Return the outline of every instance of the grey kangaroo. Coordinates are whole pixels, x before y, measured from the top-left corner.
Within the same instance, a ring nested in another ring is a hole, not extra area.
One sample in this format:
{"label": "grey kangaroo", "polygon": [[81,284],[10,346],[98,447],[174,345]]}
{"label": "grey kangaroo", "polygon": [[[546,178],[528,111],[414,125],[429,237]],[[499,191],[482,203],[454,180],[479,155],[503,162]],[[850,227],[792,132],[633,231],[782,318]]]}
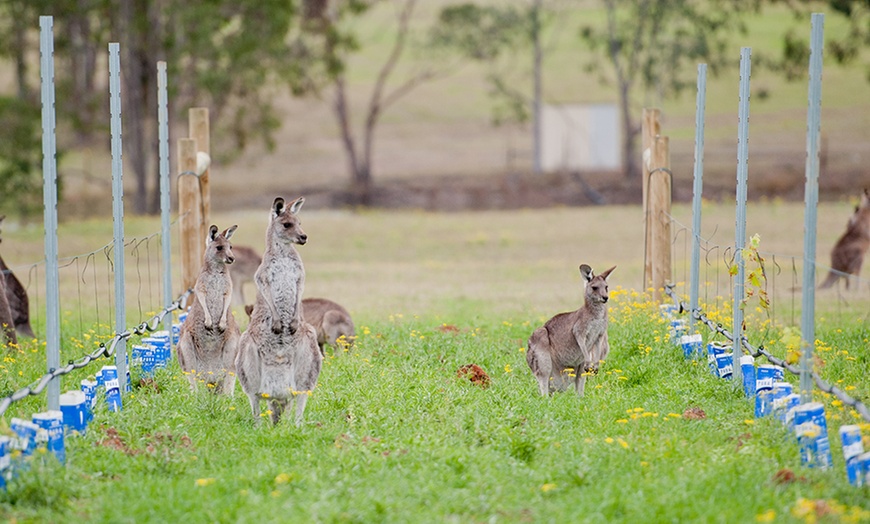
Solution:
{"label": "grey kangaroo", "polygon": [[[351,345],[355,337],[355,328],[349,312],[339,304],[331,300],[322,298],[306,298],[302,300],[303,319],[314,327],[316,332],[318,345],[320,349],[321,355],[325,356],[325,347],[328,343],[337,351],[343,347]],[[254,305],[246,305],[245,310],[250,318]]]}
{"label": "grey kangaroo", "polygon": [[582,397],[587,375],[597,373],[600,362],[607,356],[609,349],[607,330],[608,325],[607,304],[609,293],[607,278],[616,266],[612,267],[599,275],[594,275],[591,267],[583,263],[579,268],[582,276],[586,283],[584,305],[576,311],[558,314],[533,332],[528,342],[527,363],[537,380],[541,395],[546,396],[553,390],[560,391],[566,389],[566,374],[571,371],[575,375],[574,382],[576,393]]}
{"label": "grey kangaroo", "polygon": [[232,247],[229,241],[236,229],[236,225],[220,233],[216,225],[211,225],[204,255],[203,265],[194,287],[194,300],[186,321],[182,325],[177,350],[179,365],[188,376],[191,386],[195,390],[197,380],[201,380],[218,392],[232,395],[235,387],[234,364],[239,345],[240,333],[230,306],[232,291],[232,282],[227,267],[234,262]]}
{"label": "grey kangaroo", "polygon": [[[29,311],[29,300],[26,289],[7,266],[4,260],[0,256],[0,272],[5,278],[5,295],[11,314],[12,324],[14,324],[15,330],[19,335],[35,338],[35,335],[30,324]],[[1,225],[6,215],[0,215],[0,223]],[[0,236],[0,242],[2,242],[2,236]]]}
{"label": "grey kangaroo", "polygon": [[833,247],[831,253],[831,270],[825,280],[819,285],[820,289],[832,287],[840,278],[844,278],[847,290],[849,286],[849,275],[859,276],[864,257],[870,245],[870,190],[865,189],[862,195],[861,200],[848,222],[846,230]]}
{"label": "grey kangaroo", "polygon": [[236,361],[236,370],[240,385],[249,399],[255,421],[260,422],[260,400],[268,400],[272,424],[278,423],[284,410],[295,402],[295,424],[301,426],[308,397],[315,388],[322,364],[322,356],[319,350],[314,327],[303,320],[301,301],[305,279],[304,267],[294,244],[306,244],[307,236],[302,229],[298,214],[305,200],[301,197],[285,206],[284,198],[275,199],[271,210],[262,262],[256,272],[257,296],[249,326],[241,338],[239,351]]}

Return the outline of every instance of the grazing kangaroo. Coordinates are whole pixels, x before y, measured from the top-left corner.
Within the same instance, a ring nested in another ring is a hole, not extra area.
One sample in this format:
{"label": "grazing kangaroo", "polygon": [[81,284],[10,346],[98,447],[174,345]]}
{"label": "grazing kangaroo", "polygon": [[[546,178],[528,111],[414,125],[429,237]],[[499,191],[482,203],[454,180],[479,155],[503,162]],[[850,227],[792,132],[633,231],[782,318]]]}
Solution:
{"label": "grazing kangaroo", "polygon": [[526,357],[528,365],[537,379],[541,395],[546,396],[553,390],[566,390],[566,370],[572,370],[575,376],[575,389],[578,395],[583,396],[586,377],[586,373],[597,373],[600,361],[605,358],[609,350],[607,331],[608,321],[606,304],[609,299],[607,278],[616,266],[612,267],[599,275],[594,275],[590,266],[584,264],[579,267],[582,276],[586,282],[584,306],[576,311],[558,314],[534,331],[529,339]]}
{"label": "grazing kangaroo", "polygon": [[304,267],[294,244],[306,244],[307,236],[302,229],[298,214],[305,200],[302,196],[286,206],[284,198],[275,198],[266,232],[266,246],[262,261],[255,275],[257,296],[249,326],[241,337],[236,369],[240,385],[249,398],[254,418],[259,422],[260,414],[260,400],[268,399],[273,425],[279,422],[283,411],[296,401],[295,424],[301,426],[308,397],[316,386],[322,364],[322,356],[318,348],[315,328],[303,320],[301,301],[305,279]]}
{"label": "grazing kangaroo", "polygon": [[[338,350],[341,345],[351,345],[355,336],[355,328],[351,317],[348,311],[338,303],[324,298],[307,298],[302,300],[303,319],[315,328],[319,348],[322,356],[325,356],[324,346],[328,343]],[[245,310],[250,318],[254,305],[246,305]]]}
{"label": "grazing kangaroo", "polygon": [[238,306],[248,304],[244,297],[244,284],[249,283],[255,284],[254,277],[255,273],[262,261],[256,250],[248,246],[234,245],[235,262],[230,268],[230,273],[233,283],[233,304]]}
{"label": "grazing kangaroo", "polygon": [[[29,300],[26,289],[7,266],[1,256],[0,258],[0,273],[2,273],[5,281],[5,289],[4,293],[12,316],[12,322],[18,334],[29,337],[35,338],[35,335],[30,324],[29,311]],[[5,218],[5,215],[0,215],[0,225]],[[0,236],[0,242],[2,242],[2,236]]]}
{"label": "grazing kangaroo", "polygon": [[215,225],[211,224],[205,250],[203,266],[194,286],[195,299],[180,332],[177,353],[180,366],[187,376],[194,391],[198,379],[214,387],[215,391],[232,395],[235,387],[234,366],[239,344],[240,333],[230,306],[232,291],[232,282],[227,267],[234,262],[233,250],[229,241],[236,229],[236,225],[220,233]]}
{"label": "grazing kangaroo", "polygon": [[831,253],[831,270],[824,281],[819,286],[820,290],[831,287],[841,278],[845,278],[846,288],[850,288],[848,275],[859,276],[864,257],[870,245],[870,190],[865,189],[862,195],[861,200],[854,213],[849,219],[846,230],[833,247]]}

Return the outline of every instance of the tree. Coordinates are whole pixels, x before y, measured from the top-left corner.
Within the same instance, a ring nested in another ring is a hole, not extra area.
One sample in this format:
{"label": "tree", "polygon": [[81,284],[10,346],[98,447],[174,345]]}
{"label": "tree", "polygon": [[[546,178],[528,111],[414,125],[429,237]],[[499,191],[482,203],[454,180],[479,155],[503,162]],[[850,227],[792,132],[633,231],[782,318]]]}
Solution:
{"label": "tree", "polygon": [[355,129],[352,122],[353,110],[350,105],[348,95],[347,64],[351,55],[360,50],[360,45],[347,23],[349,18],[362,16],[377,4],[388,3],[380,0],[348,0],[337,7],[331,16],[322,10],[310,19],[307,27],[309,31],[322,37],[327,70],[331,76],[334,93],[332,108],[338,125],[351,179],[353,201],[358,205],[369,205],[371,201],[374,144],[377,125],[386,110],[421,84],[449,74],[456,64],[430,62],[420,70],[413,72],[398,83],[390,84],[397,66],[411,43],[411,23],[418,0],[404,0],[396,3],[395,37],[385,59],[380,67],[370,96],[363,110],[363,121],[361,129]]}
{"label": "tree", "polygon": [[[135,212],[156,212],[159,203],[156,163],[156,62],[166,60],[172,97],[170,115],[193,105],[209,107],[216,148],[229,156],[258,139],[273,147],[272,134],[279,125],[271,99],[276,85],[290,85],[296,94],[310,92],[324,75],[321,56],[304,43],[299,21],[303,0],[211,0],[207,2],[189,2],[185,0],[0,0],[0,21],[13,30],[0,37],[0,53],[15,60],[19,96],[32,99],[37,90],[29,83],[36,76],[28,73],[25,57],[34,51],[35,40],[19,33],[22,27],[36,28],[37,15],[54,15],[58,122],[71,122],[80,142],[104,135],[107,124],[98,117],[101,106],[106,114],[106,79],[99,75],[98,61],[106,59],[108,42],[119,42],[122,53],[122,109],[125,156],[136,179]],[[33,25],[22,24],[22,20],[34,20]]]}
{"label": "tree", "polygon": [[15,208],[18,213],[25,215],[37,212],[42,207],[42,180],[41,176],[42,148],[40,121],[40,108],[30,102],[14,97],[0,97],[0,122],[4,122],[0,129],[0,192],[0,208]]}
{"label": "tree", "polygon": [[694,84],[693,72],[697,63],[706,62],[712,75],[735,63],[729,44],[734,31],[745,31],[740,15],[755,6],[753,0],[712,0],[701,4],[688,0],[634,0],[628,1],[602,0],[608,21],[601,27],[585,24],[580,31],[581,39],[597,54],[587,64],[586,71],[598,73],[601,81],[607,84],[614,83],[617,90],[622,121],[624,173],[627,178],[637,177],[639,173],[636,143],[641,130],[634,98],[639,92],[656,92],[661,99],[671,96]]}

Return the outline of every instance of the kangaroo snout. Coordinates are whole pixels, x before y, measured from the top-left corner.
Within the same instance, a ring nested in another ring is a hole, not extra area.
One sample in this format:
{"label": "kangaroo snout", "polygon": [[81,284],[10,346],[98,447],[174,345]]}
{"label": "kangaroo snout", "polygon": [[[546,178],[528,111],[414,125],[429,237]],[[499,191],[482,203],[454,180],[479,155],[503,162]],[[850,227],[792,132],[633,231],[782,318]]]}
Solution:
{"label": "kangaroo snout", "polygon": [[232,264],[235,260],[236,259],[232,256],[228,256],[227,258],[226,256],[226,264]]}
{"label": "kangaroo snout", "polygon": [[298,243],[301,245],[303,245],[307,243],[307,238],[308,238],[306,234],[300,234],[298,238]]}

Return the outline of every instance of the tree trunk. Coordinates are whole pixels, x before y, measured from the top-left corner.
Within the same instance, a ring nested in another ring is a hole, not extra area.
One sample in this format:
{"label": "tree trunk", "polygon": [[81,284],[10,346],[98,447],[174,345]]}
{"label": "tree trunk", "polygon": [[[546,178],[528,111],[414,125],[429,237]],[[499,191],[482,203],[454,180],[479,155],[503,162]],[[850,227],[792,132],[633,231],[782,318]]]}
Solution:
{"label": "tree trunk", "polygon": [[639,171],[636,150],[636,143],[640,130],[632,121],[629,90],[630,86],[626,83],[620,84],[620,102],[623,132],[623,174],[626,179],[636,179],[639,175]]}
{"label": "tree trunk", "polygon": [[368,205],[369,201],[371,173],[369,164],[367,159],[361,163],[358,158],[355,139],[351,128],[349,110],[347,101],[344,77],[340,75],[335,78],[335,94],[334,109],[339,125],[344,150],[351,176],[352,203],[356,205]]}

